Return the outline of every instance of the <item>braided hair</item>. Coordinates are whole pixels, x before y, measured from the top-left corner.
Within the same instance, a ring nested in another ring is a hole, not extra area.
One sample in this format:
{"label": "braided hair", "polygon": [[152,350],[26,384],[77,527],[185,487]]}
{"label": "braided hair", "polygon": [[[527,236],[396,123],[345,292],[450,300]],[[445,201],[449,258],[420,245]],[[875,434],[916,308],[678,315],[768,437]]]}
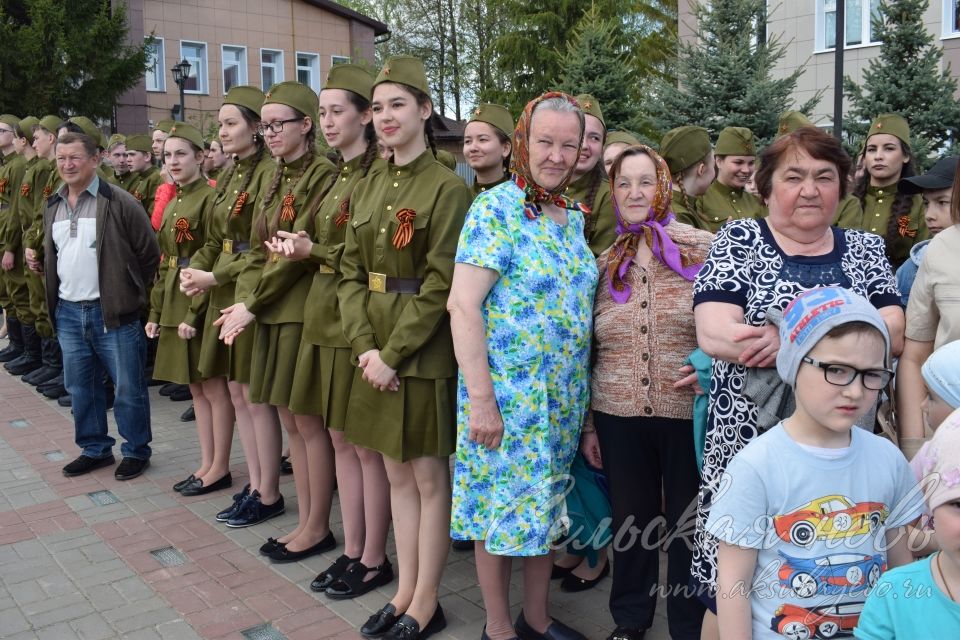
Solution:
{"label": "braided hair", "polygon": [[[273,215],[268,224],[267,217],[267,210],[279,188],[283,174],[284,161],[278,158],[277,164],[272,181],[261,203],[261,208],[255,223],[258,236],[262,242],[268,241],[275,233],[278,228],[282,211],[282,207],[276,207]],[[315,123],[311,122],[311,127],[306,136],[306,143],[307,149],[304,160],[298,172],[292,181],[291,189],[295,187],[306,171],[313,163],[316,156],[316,128]],[[305,118],[306,115],[291,107],[298,118]]]}
{"label": "braided hair", "polygon": [[[913,204],[914,195],[901,192],[894,187],[895,192],[891,208],[891,212],[886,229],[883,235],[888,251],[891,244],[900,238],[898,223],[899,217],[909,214]],[[904,163],[901,169],[899,180],[916,175],[916,163],[909,147],[905,142],[899,140],[902,153],[910,157],[909,161]],[[871,177],[869,171],[865,171],[855,185],[853,195],[860,201],[861,207],[865,212],[865,199]]]}
{"label": "braided hair", "polygon": [[605,181],[605,175],[602,163],[598,160],[589,174],[590,178],[589,187],[585,196],[581,202],[591,213],[585,217],[584,235],[588,240],[591,238],[596,225],[597,214],[594,210],[595,200],[600,187]]}

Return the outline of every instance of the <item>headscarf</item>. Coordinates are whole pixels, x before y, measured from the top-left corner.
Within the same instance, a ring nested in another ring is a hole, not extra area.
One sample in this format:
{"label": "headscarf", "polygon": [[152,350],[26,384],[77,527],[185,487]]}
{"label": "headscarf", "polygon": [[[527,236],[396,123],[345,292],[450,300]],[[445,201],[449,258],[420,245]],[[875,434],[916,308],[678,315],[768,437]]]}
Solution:
{"label": "headscarf", "polygon": [[607,263],[608,286],[614,301],[620,304],[627,303],[631,294],[631,287],[623,280],[636,255],[640,240],[644,238],[654,256],[668,267],[689,281],[693,281],[703,264],[691,264],[664,229],[675,216],[670,207],[672,196],[672,182],[670,172],[664,159],[648,146],[640,144],[630,147],[622,153],[639,148],[654,161],[657,177],[656,191],[646,220],[638,223],[627,223],[622,216],[614,191],[614,176],[610,176],[610,189],[617,222],[618,237],[611,248]]}
{"label": "headscarf", "polygon": [[529,158],[529,136],[534,110],[539,103],[552,98],[562,98],[577,107],[580,123],[580,136],[578,147],[582,145],[584,130],[584,117],[580,106],[574,98],[562,92],[547,92],[529,102],[518,120],[513,139],[513,151],[510,169],[513,180],[524,193],[524,212],[529,219],[536,219],[541,213],[541,203],[548,202],[564,209],[573,209],[586,213],[590,213],[581,205],[562,194],[572,178],[575,168],[575,163],[559,185],[549,191],[534,182],[530,171]]}

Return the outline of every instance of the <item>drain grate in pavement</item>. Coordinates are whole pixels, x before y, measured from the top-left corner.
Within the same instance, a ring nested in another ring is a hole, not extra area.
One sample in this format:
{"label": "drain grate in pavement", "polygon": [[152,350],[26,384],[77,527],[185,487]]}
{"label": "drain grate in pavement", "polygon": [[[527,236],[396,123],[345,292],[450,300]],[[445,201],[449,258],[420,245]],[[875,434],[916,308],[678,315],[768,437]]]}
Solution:
{"label": "drain grate in pavement", "polygon": [[47,460],[52,461],[61,461],[65,459],[65,455],[59,449],[54,451],[44,452],[43,455]]}
{"label": "drain grate in pavement", "polygon": [[179,566],[183,565],[187,562],[187,558],[178,550],[171,546],[151,550],[150,553],[162,566],[166,567]]}
{"label": "drain grate in pavement", "polygon": [[20,429],[29,427],[31,423],[27,420],[23,419],[17,419],[9,421],[11,427]]}
{"label": "drain grate in pavement", "polygon": [[286,640],[286,637],[269,623],[266,623],[241,631],[241,634],[248,640]]}
{"label": "drain grate in pavement", "polygon": [[87,494],[90,499],[98,506],[104,506],[118,503],[119,501],[117,497],[109,490],[99,490],[101,491],[92,492]]}

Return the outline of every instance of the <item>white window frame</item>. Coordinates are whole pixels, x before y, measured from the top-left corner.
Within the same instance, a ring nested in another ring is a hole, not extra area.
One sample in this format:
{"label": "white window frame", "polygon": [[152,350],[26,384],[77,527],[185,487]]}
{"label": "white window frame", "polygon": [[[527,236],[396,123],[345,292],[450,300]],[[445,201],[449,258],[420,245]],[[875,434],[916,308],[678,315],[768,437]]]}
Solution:
{"label": "white window frame", "polygon": [[[238,66],[237,83],[233,86],[248,85],[248,68],[247,47],[241,45],[221,44],[221,77],[223,93],[226,94],[228,89],[226,85],[226,73],[227,67],[225,57],[226,50],[238,50],[240,53],[240,60],[236,63]],[[232,60],[230,64],[235,64]]]}
{"label": "white window frame", "polygon": [[[311,87],[315,92],[319,93],[321,86],[320,55],[314,52],[295,51],[296,80],[300,82],[300,72],[304,70],[309,71],[311,78],[310,83],[304,83]],[[299,58],[302,56],[308,56],[314,61],[310,66],[301,66]]]}
{"label": "white window frame", "polygon": [[960,37],[960,28],[954,28],[954,19],[957,15],[958,7],[960,0],[942,0],[942,38],[944,39]]}
{"label": "white window frame", "polygon": [[[200,41],[180,40],[180,57],[177,62],[187,58],[191,65],[190,77],[197,77],[197,89],[185,89],[184,93],[188,94],[205,95],[209,95],[209,69],[208,58],[209,54],[208,43]],[[184,52],[184,45],[202,47],[202,55],[200,58],[188,57]]]}
{"label": "white window frame", "polygon": [[[280,49],[264,48],[259,48],[259,58],[260,78],[261,89],[265,92],[269,90],[270,86],[264,86],[263,70],[265,66],[271,66],[274,70],[274,80],[272,85],[284,81],[284,50]],[[263,63],[263,52],[279,54],[279,63]]]}
{"label": "white window frame", "polygon": [[145,68],[144,77],[144,81],[145,87],[148,92],[166,92],[165,76],[166,72],[165,53],[165,44],[163,38],[154,36],[154,43],[157,47],[158,52],[156,65],[158,66],[154,75],[157,84],[154,88],[150,86],[148,80],[148,70]]}
{"label": "white window frame", "polygon": [[[832,52],[836,48],[832,46],[827,47],[826,12],[826,3],[830,2],[835,9],[837,2],[845,2],[849,0],[815,0],[815,41],[816,53]],[[870,40],[873,36],[871,24],[872,8],[875,0],[858,0],[860,4],[861,42],[856,44],[844,44],[844,50],[870,47],[880,45],[880,40]],[[848,26],[850,18],[848,5],[845,18]]]}
{"label": "white window frame", "polygon": [[338,64],[349,64],[352,60],[350,56],[345,56],[333,54],[331,57],[331,67],[332,67]]}

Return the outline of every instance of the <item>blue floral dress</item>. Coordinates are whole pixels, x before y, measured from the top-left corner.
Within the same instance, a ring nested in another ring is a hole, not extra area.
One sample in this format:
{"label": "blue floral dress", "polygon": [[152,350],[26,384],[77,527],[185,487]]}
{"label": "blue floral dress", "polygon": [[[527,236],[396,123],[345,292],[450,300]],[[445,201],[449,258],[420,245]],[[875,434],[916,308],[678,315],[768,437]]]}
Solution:
{"label": "blue floral dress", "polygon": [[456,261],[494,270],[500,275],[483,304],[489,363],[497,403],[505,425],[501,447],[492,451],[468,440],[470,403],[462,375],[458,387],[458,440],[454,473],[451,536],[463,540],[485,540],[489,553],[512,556],[546,555],[552,542],[563,533],[565,491],[571,465],[578,448],[581,424],[589,403],[589,367],[593,302],[598,276],[595,259],[583,236],[584,219],[580,211],[568,211],[568,225],[559,225],[545,215],[530,221],[523,212],[523,192],[511,180],[479,195],[469,210],[459,241]]}

